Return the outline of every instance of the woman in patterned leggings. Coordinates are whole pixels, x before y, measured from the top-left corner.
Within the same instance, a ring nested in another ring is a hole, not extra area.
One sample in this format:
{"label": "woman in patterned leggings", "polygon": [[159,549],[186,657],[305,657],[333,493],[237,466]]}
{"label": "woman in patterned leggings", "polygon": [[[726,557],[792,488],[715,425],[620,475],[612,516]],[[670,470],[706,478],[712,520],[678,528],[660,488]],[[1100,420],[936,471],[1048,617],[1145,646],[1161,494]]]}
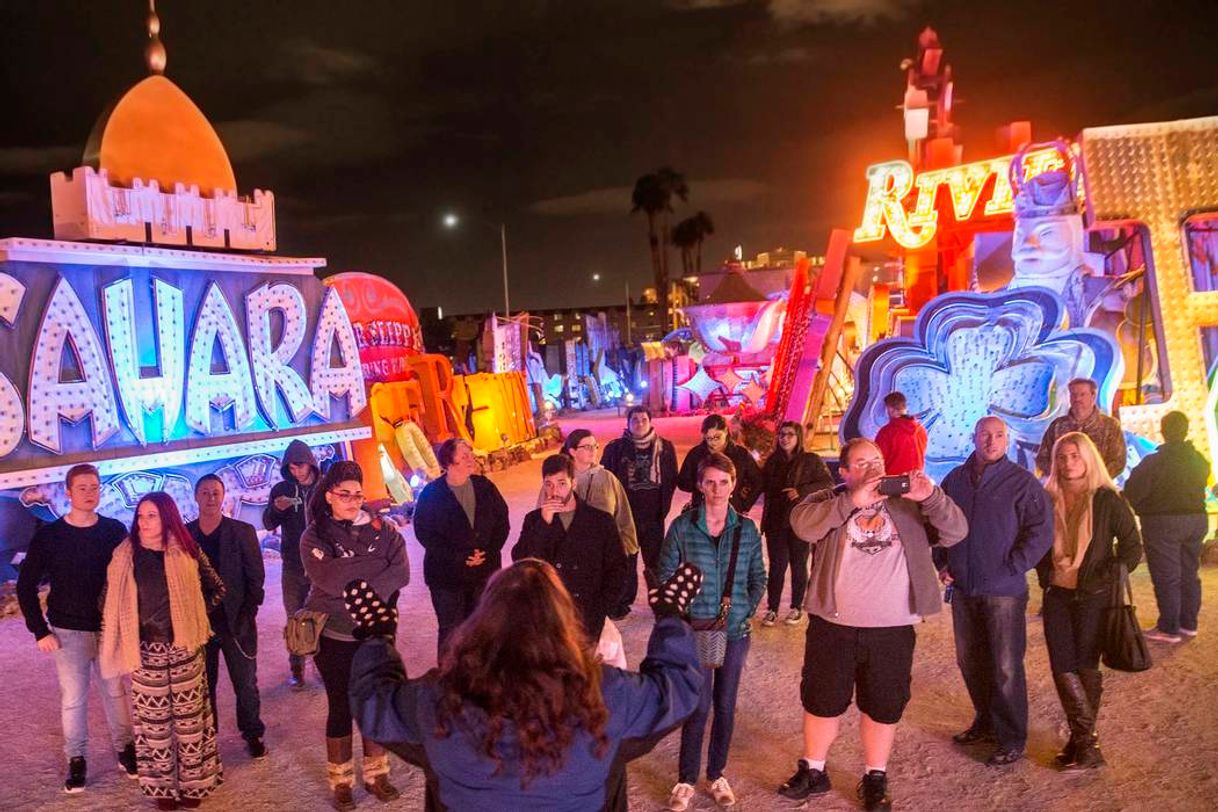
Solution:
{"label": "woman in patterned leggings", "polygon": [[195,808],[224,780],[217,748],[213,711],[209,702],[203,648],[211,632],[207,617],[207,607],[219,604],[225,586],[186,529],[174,501],[165,493],[153,492],[140,499],[129,538],[118,545],[108,568],[101,645],[101,668],[104,674],[132,674],[134,738],[141,791],[157,801],[158,809]]}

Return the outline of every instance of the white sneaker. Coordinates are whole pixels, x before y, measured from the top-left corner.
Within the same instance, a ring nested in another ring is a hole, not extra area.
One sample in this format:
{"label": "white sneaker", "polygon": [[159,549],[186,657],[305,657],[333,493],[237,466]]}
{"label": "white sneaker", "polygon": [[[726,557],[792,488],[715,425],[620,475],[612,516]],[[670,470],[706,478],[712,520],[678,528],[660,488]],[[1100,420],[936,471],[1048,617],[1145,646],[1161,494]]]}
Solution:
{"label": "white sneaker", "polygon": [[774,611],[767,611],[762,618],[761,625],[764,627],[772,627],[776,625],[777,621],[777,613]]}
{"label": "white sneaker", "polygon": [[736,803],[736,799],[732,790],[725,776],[721,776],[709,785],[709,791],[716,803],[720,806],[727,807],[732,806]]}
{"label": "white sneaker", "polygon": [[695,793],[695,789],[692,785],[684,783],[677,783],[674,787],[672,791],[666,808],[672,812],[685,812],[689,807]]}
{"label": "white sneaker", "polygon": [[1150,629],[1144,630],[1143,634],[1145,639],[1157,642],[1176,644],[1182,642],[1182,637],[1177,634],[1173,635],[1162,631],[1156,627]]}
{"label": "white sneaker", "polygon": [[798,625],[803,618],[803,614],[801,610],[797,608],[792,608],[785,617],[784,623],[791,626]]}

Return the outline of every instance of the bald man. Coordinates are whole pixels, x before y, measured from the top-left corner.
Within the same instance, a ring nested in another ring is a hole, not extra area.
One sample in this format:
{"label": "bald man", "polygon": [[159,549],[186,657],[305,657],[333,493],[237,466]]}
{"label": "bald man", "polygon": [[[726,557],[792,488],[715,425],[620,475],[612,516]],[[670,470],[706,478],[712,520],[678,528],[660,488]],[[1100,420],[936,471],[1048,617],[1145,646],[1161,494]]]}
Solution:
{"label": "bald man", "polygon": [[978,421],[974,431],[974,451],[964,463],[951,471],[942,483],[943,491],[960,506],[968,521],[968,532],[963,541],[939,555],[942,581],[952,586],[952,615],[958,664],[976,713],[971,725],[953,738],[958,744],[995,743],[996,747],[987,764],[996,767],[1012,764],[1024,757],[1027,735],[1027,694],[1024,661],[1026,638],[1027,574],[1053,545],[1053,512],[1045,492],[1032,473],[1008,459],[1009,437],[1005,422],[990,415]]}

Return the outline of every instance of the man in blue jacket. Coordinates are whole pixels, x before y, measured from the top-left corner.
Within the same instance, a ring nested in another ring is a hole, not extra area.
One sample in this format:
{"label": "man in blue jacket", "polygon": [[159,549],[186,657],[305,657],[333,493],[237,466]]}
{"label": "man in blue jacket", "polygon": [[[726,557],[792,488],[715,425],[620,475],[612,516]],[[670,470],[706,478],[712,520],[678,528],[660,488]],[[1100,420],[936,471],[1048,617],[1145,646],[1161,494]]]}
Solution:
{"label": "man in blue jacket", "polygon": [[1026,575],[1053,545],[1053,512],[1046,494],[1033,474],[1007,458],[1009,440],[1006,423],[989,415],[979,420],[974,429],[975,452],[964,463],[951,471],[942,483],[943,490],[957,503],[968,519],[968,534],[962,542],[944,551],[945,567],[940,559],[941,577],[952,591],[952,614],[958,664],[976,712],[971,727],[953,737],[957,743],[996,742],[997,748],[987,763],[992,767],[1012,764],[1023,758],[1027,736],[1027,691],[1024,664],[1028,591]]}

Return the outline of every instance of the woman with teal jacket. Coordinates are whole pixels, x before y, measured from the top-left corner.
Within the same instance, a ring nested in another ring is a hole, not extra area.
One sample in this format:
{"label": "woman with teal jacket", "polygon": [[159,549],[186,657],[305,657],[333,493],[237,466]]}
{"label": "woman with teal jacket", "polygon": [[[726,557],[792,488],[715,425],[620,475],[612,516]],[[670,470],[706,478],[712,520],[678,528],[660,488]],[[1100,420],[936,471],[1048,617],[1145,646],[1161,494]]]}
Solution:
{"label": "woman with teal jacket", "polygon": [[749,648],[752,617],[766,590],[766,577],[759,532],[754,522],[729,506],[737,475],[733,462],[724,454],[712,453],[698,464],[697,486],[703,497],[702,505],[675,518],[667,533],[660,559],[660,580],[667,580],[683,562],[691,563],[703,572],[702,589],[689,608],[690,621],[712,620],[720,614],[724,596],[731,598],[726,615],[727,644],[723,664],[717,668],[704,668],[704,682],[698,708],[682,727],[679,761],[679,779],[669,799],[668,809],[683,812],[692,803],[701,762],[702,742],[713,699],[714,714],[707,760],[708,790],[718,805],[729,806],[736,800],[724,773],[733,729],[737,694]]}

